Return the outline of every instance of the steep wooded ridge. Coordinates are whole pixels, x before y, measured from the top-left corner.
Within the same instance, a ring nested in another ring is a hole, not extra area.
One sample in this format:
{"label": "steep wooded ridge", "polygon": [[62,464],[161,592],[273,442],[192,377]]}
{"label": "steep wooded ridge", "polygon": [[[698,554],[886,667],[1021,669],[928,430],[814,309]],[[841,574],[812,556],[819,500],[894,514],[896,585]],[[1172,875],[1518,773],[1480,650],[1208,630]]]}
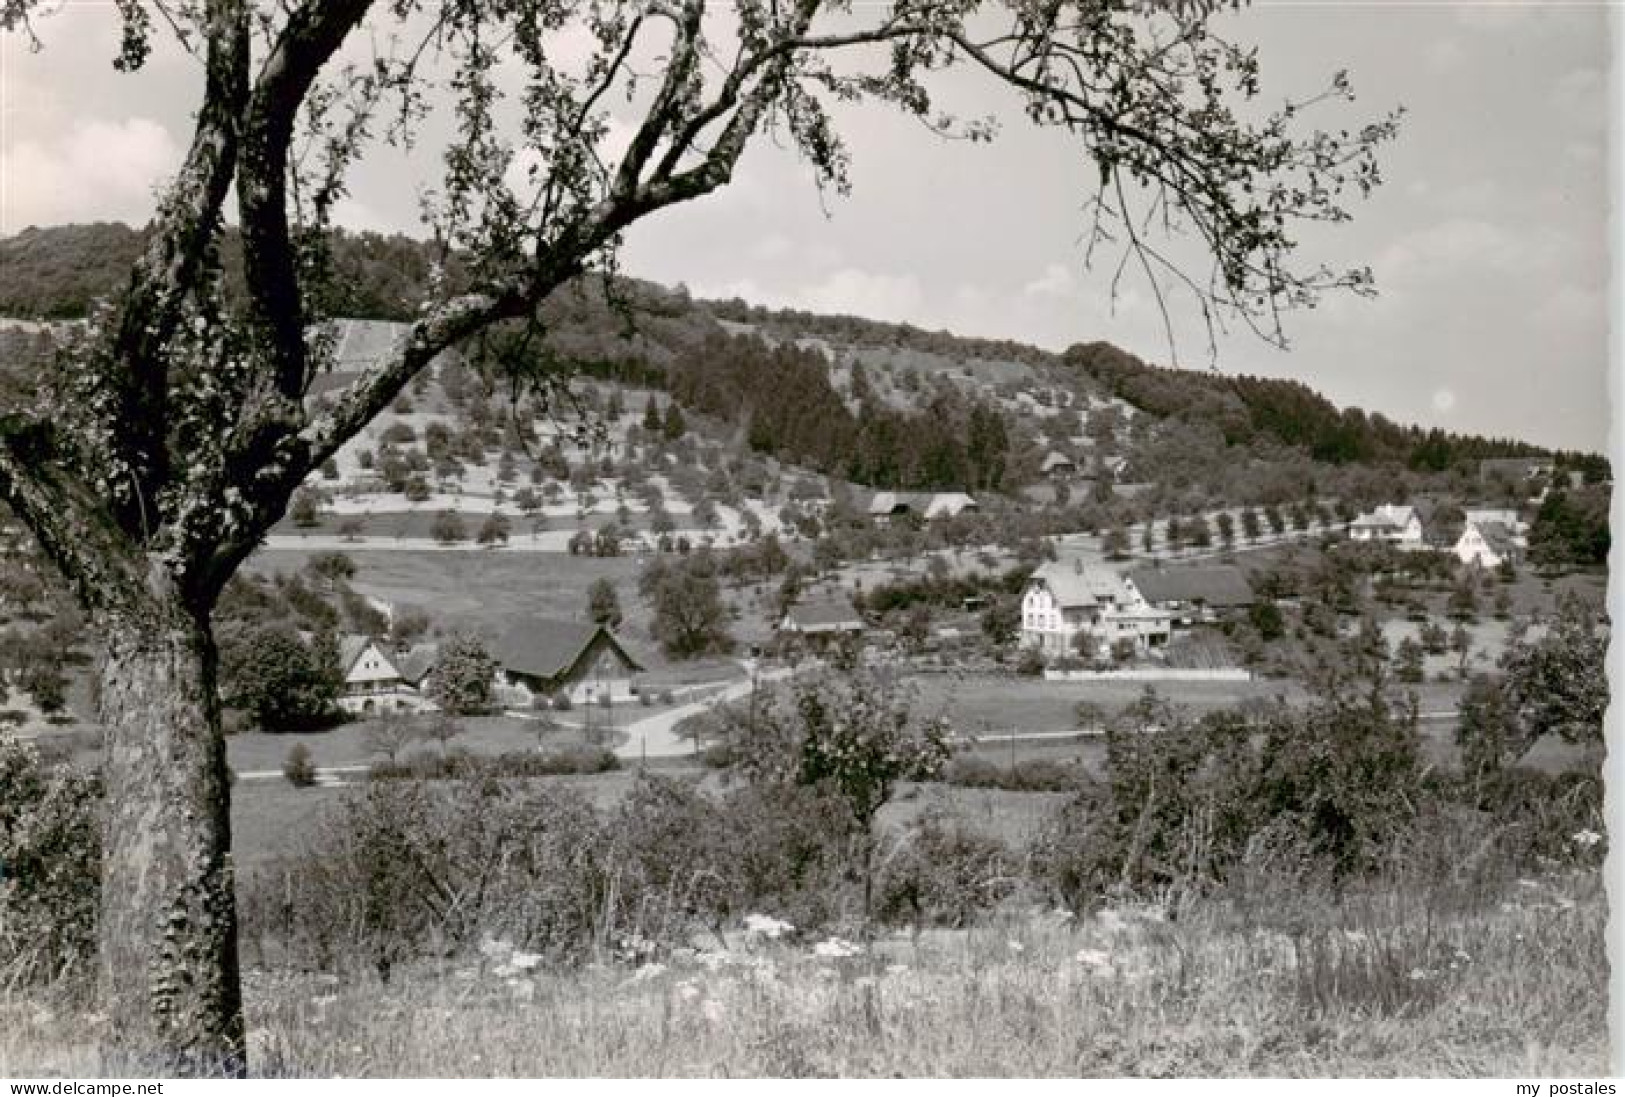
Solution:
{"label": "steep wooded ridge", "polygon": [[[1218,429],[1226,447],[1298,449],[1323,464],[1397,465],[1422,472],[1468,471],[1484,456],[1556,456],[1560,465],[1602,473],[1607,464],[1593,454],[1553,453],[1529,443],[1406,426],[1354,407],[1340,409],[1299,381],[1157,367],[1105,342],[1079,343],[1060,355],[1014,341],[972,338],[861,318],[769,309],[744,302],[695,300],[684,290],[623,278],[611,288],[596,280],[554,294],[541,309],[549,357],[595,376],[667,389],[684,404],[736,426],[754,448],[826,473],[879,487],[1000,490],[1010,486],[1011,441],[994,405],[969,392],[924,391],[914,407],[893,407],[867,387],[862,370],[876,359],[987,381],[1009,367],[1115,398],[1159,420]],[[97,298],[116,292],[143,240],[142,232],[117,223],[29,229],[0,241],[0,317],[56,321],[84,316]],[[337,230],[332,237],[334,315],[407,322],[426,293],[433,261],[430,245],[404,237]],[[223,254],[229,284],[241,280],[240,241],[229,231]],[[4,359],[14,365],[28,350],[13,337],[6,342]],[[848,371],[844,392],[831,383],[830,365]],[[460,277],[453,261],[446,277]]]}

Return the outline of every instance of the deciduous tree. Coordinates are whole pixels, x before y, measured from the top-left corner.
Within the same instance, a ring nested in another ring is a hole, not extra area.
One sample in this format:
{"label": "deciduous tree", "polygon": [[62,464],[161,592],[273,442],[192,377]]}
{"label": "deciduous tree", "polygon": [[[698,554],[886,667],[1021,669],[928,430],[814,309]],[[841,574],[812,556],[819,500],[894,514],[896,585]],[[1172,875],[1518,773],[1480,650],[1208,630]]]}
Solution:
{"label": "deciduous tree", "polygon": [[[245,1060],[212,608],[223,586],[285,511],[294,492],[442,352],[507,321],[528,323],[542,299],[584,273],[613,271],[617,244],[635,222],[728,185],[751,139],[772,130],[803,155],[821,186],[845,191],[850,159],[829,105],[863,100],[897,109],[940,132],[987,139],[991,126],[946,115],[932,94],[944,69],[969,68],[1012,92],[1032,123],[1067,135],[1095,170],[1089,239],[1125,248],[1156,287],[1178,277],[1212,318],[1228,313],[1281,342],[1280,312],[1330,289],[1366,290],[1368,273],[1300,267],[1293,238],[1301,224],[1343,219],[1345,200],[1378,182],[1374,148],[1393,132],[1391,119],[1322,134],[1304,127],[1311,104],[1352,97],[1342,73],[1313,100],[1260,110],[1258,60],[1212,25],[1219,0],[902,0],[885,6],[818,0],[504,0],[487,4],[360,0],[200,0],[185,4],[122,0],[105,10],[123,25],[117,67],[138,71],[171,29],[197,60],[201,87],[190,140],[118,299],[99,309],[28,398],[0,407],[0,493],[70,583],[102,641],[99,699],[107,738],[107,845],[100,964],[108,1032],[170,1071],[241,1072]],[[425,211],[444,253],[431,291],[397,345],[323,405],[309,399],[312,383],[334,363],[329,228],[353,167],[381,142],[410,142],[439,101],[455,124]],[[1150,224],[1188,230],[1212,257],[1211,271],[1184,271],[1143,236]],[[226,298],[221,244],[229,197],[241,235],[242,299]],[[44,0],[4,0],[0,29],[28,36],[54,6]],[[513,380],[542,394],[558,390],[544,357],[514,356]],[[371,43],[362,66],[339,59],[349,42]]]}

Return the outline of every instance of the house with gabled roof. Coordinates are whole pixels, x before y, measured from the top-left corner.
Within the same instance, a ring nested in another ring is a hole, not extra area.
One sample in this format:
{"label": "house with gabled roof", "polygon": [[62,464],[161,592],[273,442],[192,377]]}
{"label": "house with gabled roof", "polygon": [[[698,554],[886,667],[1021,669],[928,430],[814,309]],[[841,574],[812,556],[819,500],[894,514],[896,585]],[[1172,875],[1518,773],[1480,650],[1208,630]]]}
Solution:
{"label": "house with gabled roof", "polygon": [[1078,463],[1071,457],[1061,452],[1052,450],[1043,459],[1040,470],[1042,475],[1054,479],[1062,479],[1074,476],[1079,472]]}
{"label": "house with gabled roof", "polygon": [[1359,542],[1379,542],[1391,544],[1401,548],[1419,548],[1424,546],[1423,525],[1417,510],[1413,506],[1384,504],[1357,517],[1349,528],[1350,539]]}
{"label": "house with gabled roof", "polygon": [[810,638],[862,633],[868,628],[867,624],[848,597],[811,596],[790,607],[777,626],[781,633]]}
{"label": "house with gabled roof", "polygon": [[489,650],[498,663],[498,695],[509,705],[529,705],[539,697],[568,696],[573,703],[584,704],[607,698],[632,697],[636,675],[645,668],[629,654],[619,639],[604,625],[587,622],[528,617],[514,622]]}
{"label": "house with gabled roof", "polygon": [[339,641],[342,684],[336,704],[345,712],[356,715],[387,711],[417,712],[432,708],[421,687],[427,668],[414,679],[403,673],[397,656],[393,656],[371,637],[363,635],[345,635]]}
{"label": "house with gabled roof", "polygon": [[1501,522],[1480,520],[1467,522],[1452,550],[1461,563],[1488,569],[1499,568],[1504,562],[1521,560],[1523,546],[1514,529]]}
{"label": "house with gabled roof", "polygon": [[1250,607],[1256,600],[1246,576],[1239,568],[1229,565],[1201,565],[1197,566],[1156,566],[1136,568],[1124,576],[1124,582],[1149,604],[1172,614],[1176,624],[1189,624],[1213,619],[1222,612]]}
{"label": "house with gabled roof", "polygon": [[881,491],[874,494],[868,506],[868,515],[881,521],[910,515],[926,519],[956,516],[964,511],[979,509],[974,497],[962,492],[917,492]]}
{"label": "house with gabled roof", "polygon": [[1021,644],[1053,656],[1077,653],[1080,634],[1085,634],[1099,646],[1109,647],[1126,638],[1138,649],[1163,646],[1172,635],[1172,613],[1151,605],[1114,571],[1075,560],[1068,562],[1050,561],[1032,572],[1022,597]]}

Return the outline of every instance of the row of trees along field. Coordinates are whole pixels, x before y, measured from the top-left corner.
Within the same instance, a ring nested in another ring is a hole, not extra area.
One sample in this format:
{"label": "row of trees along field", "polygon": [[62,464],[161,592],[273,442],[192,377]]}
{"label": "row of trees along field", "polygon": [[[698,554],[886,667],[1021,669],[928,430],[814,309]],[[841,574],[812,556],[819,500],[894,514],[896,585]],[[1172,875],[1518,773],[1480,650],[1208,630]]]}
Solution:
{"label": "row of trees along field", "polygon": [[[392,402],[436,356],[502,321],[526,318],[571,278],[612,270],[618,243],[634,223],[727,186],[752,140],[769,129],[799,150],[816,181],[837,191],[848,182],[848,150],[826,103],[837,99],[888,107],[966,136],[987,137],[982,124],[942,116],[927,86],[939,69],[964,65],[1009,91],[1033,123],[1063,135],[1113,186],[1096,194],[1095,215],[1119,230],[1148,221],[1188,227],[1212,252],[1212,277],[1198,277],[1206,314],[1240,314],[1278,341],[1280,311],[1332,290],[1366,288],[1366,271],[1297,268],[1292,238],[1302,223],[1343,219],[1345,202],[1377,185],[1376,149],[1397,130],[1392,117],[1351,129],[1315,131],[1307,103],[1257,110],[1257,59],[1209,31],[1215,3],[1164,0],[1130,5],[986,3],[973,11],[958,0],[914,0],[891,8],[740,0],[725,16],[693,0],[665,7],[517,0],[498,6],[309,0],[271,9],[235,0],[159,8],[137,1],[105,9],[121,33],[117,65],[133,76],[178,31],[203,69],[192,139],[113,301],[96,310],[29,402],[0,411],[0,495],[64,575],[99,641],[99,715],[106,735],[104,876],[98,913],[100,1008],[125,1051],[149,1073],[244,1073],[247,1063],[229,827],[229,785],[215,683],[214,607],[225,585],[283,514],[295,489]],[[306,334],[343,304],[328,229],[351,170],[377,148],[371,123],[388,116],[395,141],[416,130],[426,98],[443,98],[459,120],[422,209],[433,235],[466,271],[466,293],[430,281],[402,343],[320,409],[306,398],[335,348]],[[0,14],[0,30],[27,36],[54,8],[44,0],[12,0]],[[222,276],[227,197],[242,235],[241,290]],[[633,101],[641,113],[624,148],[611,147],[608,103]],[[333,63],[355,39],[378,46],[363,70]],[[1313,104],[1353,98],[1341,73]],[[1133,230],[1117,238],[1149,264],[1155,257]],[[520,388],[545,388],[547,376],[524,370],[511,379]],[[520,181],[508,170],[520,153],[533,168]],[[647,48],[665,60],[632,70]],[[627,97],[635,81],[653,94]]]}

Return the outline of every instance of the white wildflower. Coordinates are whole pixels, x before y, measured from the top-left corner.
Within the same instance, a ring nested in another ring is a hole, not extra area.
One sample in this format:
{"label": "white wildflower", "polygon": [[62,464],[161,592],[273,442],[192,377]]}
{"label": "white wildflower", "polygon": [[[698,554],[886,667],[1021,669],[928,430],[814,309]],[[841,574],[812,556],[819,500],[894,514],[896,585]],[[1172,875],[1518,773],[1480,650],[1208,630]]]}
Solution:
{"label": "white wildflower", "polygon": [[838,937],[831,937],[816,944],[813,949],[814,955],[824,958],[831,958],[836,959],[850,957],[858,954],[863,950],[857,945]]}
{"label": "white wildflower", "polygon": [[698,986],[692,981],[685,980],[676,985],[676,993],[683,1002],[691,1002],[700,997],[701,992]]}
{"label": "white wildflower", "polygon": [[1024,946],[1020,941],[1013,939],[1007,940],[1007,948],[1010,952],[1018,954],[1024,952]]}
{"label": "white wildflower", "polygon": [[774,940],[794,932],[794,927],[788,922],[765,915],[752,914],[745,917],[744,925],[747,936],[759,936]]}
{"label": "white wildflower", "polygon": [[1079,951],[1074,958],[1077,963],[1096,970],[1103,970],[1109,968],[1111,964],[1110,955],[1103,950],[1086,948]]}
{"label": "white wildflower", "polygon": [[525,952],[516,950],[508,960],[508,964],[513,968],[519,971],[530,971],[539,965],[543,958],[540,954]]}
{"label": "white wildflower", "polygon": [[1408,979],[1413,982],[1418,982],[1427,980],[1430,976],[1429,972],[1419,967],[1412,969],[1408,974]]}
{"label": "white wildflower", "polygon": [[695,954],[693,958],[695,963],[709,971],[714,972],[720,968],[732,962],[732,957],[726,953],[718,951],[704,951]]}
{"label": "white wildflower", "polygon": [[1571,836],[1571,842],[1583,849],[1588,849],[1602,841],[1602,835],[1590,829],[1582,829]]}
{"label": "white wildflower", "polygon": [[1471,956],[1462,949],[1458,948],[1454,950],[1453,956],[1455,960],[1463,964],[1471,964]]}

